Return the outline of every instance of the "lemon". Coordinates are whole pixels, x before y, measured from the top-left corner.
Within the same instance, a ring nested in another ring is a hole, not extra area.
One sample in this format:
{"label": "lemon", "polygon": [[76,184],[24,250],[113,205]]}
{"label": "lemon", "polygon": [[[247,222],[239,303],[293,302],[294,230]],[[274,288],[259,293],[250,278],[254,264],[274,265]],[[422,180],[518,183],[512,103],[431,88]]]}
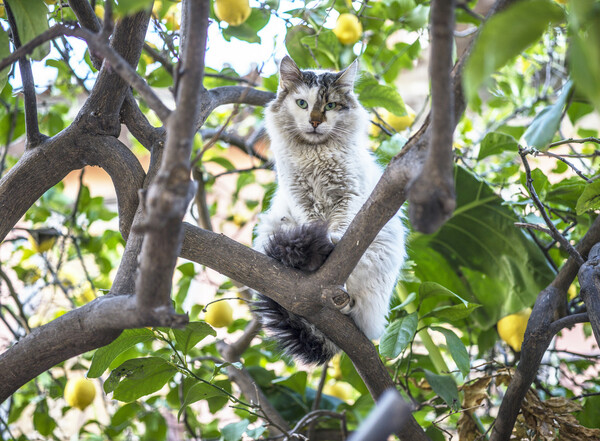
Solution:
{"label": "lemon", "polygon": [[332,377],[333,378],[337,380],[341,379],[342,377],[342,372],[340,362],[341,364],[341,354],[336,354],[331,361],[331,366],[333,370]]}
{"label": "lemon", "polygon": [[205,321],[214,327],[227,327],[232,324],[233,320],[233,311],[231,306],[225,301],[218,301],[207,306],[207,311],[205,315]]}
{"label": "lemon", "polygon": [[94,11],[97,17],[99,17],[102,21],[104,18],[105,11],[103,6],[101,5],[96,5],[94,9]]}
{"label": "lemon", "polygon": [[527,308],[517,313],[506,316],[499,320],[497,324],[497,328],[500,338],[504,341],[516,351],[520,353],[528,320],[531,314],[531,308]]}
{"label": "lemon", "polygon": [[4,4],[1,4],[0,7],[0,17],[5,17],[6,15],[5,7]]}
{"label": "lemon", "polygon": [[336,383],[326,384],[323,388],[323,392],[328,395],[336,397],[344,401],[348,401],[352,398],[353,394],[353,388],[349,384],[342,382],[334,382]]}
{"label": "lemon", "polygon": [[93,381],[82,377],[71,379],[67,382],[64,391],[64,396],[68,405],[72,407],[76,407],[83,411],[93,401],[96,393],[96,390]]}
{"label": "lemon", "polygon": [[[396,131],[401,131],[409,127],[414,123],[416,116],[415,111],[409,106],[405,104],[406,114],[403,116],[398,116],[384,109],[378,110],[379,118],[375,118],[377,123],[385,123],[381,125],[387,128],[391,127]],[[377,136],[381,130],[380,128],[372,124],[369,132],[374,136]]]}
{"label": "lemon", "polygon": [[218,19],[227,23],[232,26],[239,26],[247,20],[251,13],[251,9],[248,0],[215,0],[214,5],[214,11]]}
{"label": "lemon", "polygon": [[355,15],[348,13],[342,13],[338,18],[333,32],[341,43],[348,45],[356,43],[361,37],[363,30],[361,23]]}
{"label": "lemon", "polygon": [[568,292],[568,300],[573,300],[578,294],[576,286],[573,283],[569,288],[567,294]]}

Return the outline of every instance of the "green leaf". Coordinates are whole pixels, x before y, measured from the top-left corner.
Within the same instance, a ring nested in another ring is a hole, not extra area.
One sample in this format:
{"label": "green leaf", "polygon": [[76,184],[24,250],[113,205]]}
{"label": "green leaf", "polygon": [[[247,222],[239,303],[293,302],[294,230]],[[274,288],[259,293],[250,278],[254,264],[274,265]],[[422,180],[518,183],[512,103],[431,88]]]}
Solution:
{"label": "green leaf", "polygon": [[[21,44],[25,44],[48,29],[48,23],[47,16],[48,10],[46,4],[41,0],[11,0],[9,4],[15,18]],[[50,51],[50,43],[47,42],[35,48],[31,55],[31,59],[41,61]]]}
{"label": "green leaf", "polygon": [[383,141],[380,145],[375,152],[375,154],[379,161],[383,165],[387,165],[391,159],[399,153],[407,142],[407,138],[398,133],[396,133],[390,138]]}
{"label": "green leaf", "polygon": [[420,302],[428,298],[439,296],[442,296],[459,299],[465,307],[468,306],[469,302],[450,290],[439,284],[435,282],[423,282],[419,288],[419,298]]}
{"label": "green leaf", "polygon": [[403,116],[407,114],[403,99],[395,88],[390,86],[379,84],[378,80],[370,74],[364,72],[356,82],[355,89],[358,94],[359,101],[366,107],[382,107],[398,116]]}
{"label": "green leaf", "polygon": [[432,330],[440,332],[444,335],[449,352],[462,374],[466,377],[470,370],[470,358],[467,349],[461,340],[452,330],[439,327],[431,327]]}
{"label": "green leaf", "polygon": [[490,187],[462,168],[456,166],[455,173],[457,207],[452,216],[437,233],[430,235],[414,234],[410,239],[408,248],[409,256],[415,263],[415,274],[423,281],[438,282],[470,302],[483,305],[472,313],[472,317],[484,330],[494,325],[499,318],[531,306],[537,295],[554,277],[554,271],[537,245],[520,229],[513,224],[520,220],[514,213]]}
{"label": "green leaf", "polygon": [[561,22],[564,17],[564,10],[552,0],[529,0],[519,2],[500,12],[491,17],[482,27],[472,52],[466,63],[463,78],[463,86],[468,103],[473,103],[477,97],[480,86],[496,71],[540,38],[549,25]]}
{"label": "green leaf", "polygon": [[196,344],[209,335],[216,336],[216,333],[212,327],[205,322],[197,321],[197,322],[189,322],[183,330],[175,329],[172,330],[178,345],[180,347],[184,354],[187,354]]}
{"label": "green leaf", "polygon": [[154,0],[127,0],[125,1],[119,1],[116,5],[113,1],[114,9],[118,16],[123,17],[127,15],[131,15],[150,7]]}
{"label": "green leaf", "polygon": [[242,439],[242,436],[246,430],[250,422],[246,419],[243,420],[236,423],[229,424],[221,429],[221,433],[224,441],[238,441]]}
{"label": "green leaf", "polygon": [[88,378],[97,378],[101,376],[115,358],[123,352],[135,345],[153,339],[155,334],[148,329],[142,328],[140,329],[130,329],[124,330],[120,336],[108,345],[98,349],[95,352],[89,369],[87,375]]}
{"label": "green leaf", "polygon": [[287,377],[281,378],[272,381],[272,383],[277,384],[288,387],[296,392],[302,396],[304,396],[306,388],[307,380],[307,373],[304,371],[298,371]]}
{"label": "green leaf", "polygon": [[482,141],[479,152],[478,159],[479,161],[489,156],[499,154],[505,151],[509,151],[518,152],[518,142],[511,136],[503,133],[495,132],[491,132],[486,135]]}
{"label": "green leaf", "polygon": [[423,319],[433,317],[438,321],[449,322],[453,322],[458,321],[464,319],[468,317],[472,314],[474,310],[481,307],[481,305],[470,303],[466,305],[448,305],[437,307],[430,311],[426,314],[422,316]]}
{"label": "green leaf", "polygon": [[458,411],[460,408],[460,403],[456,383],[453,377],[449,375],[438,375],[426,369],[424,371],[426,379],[436,394],[442,398],[453,411]]}
{"label": "green leaf", "polygon": [[223,36],[229,41],[233,37],[237,38],[237,39],[251,43],[260,43],[262,39],[256,34],[269,22],[270,14],[268,10],[259,8],[252,8],[251,13],[247,20],[239,26],[229,26],[225,29],[222,30]]}
{"label": "green leaf", "polygon": [[595,105],[596,110],[600,111],[600,47],[597,43],[600,39],[600,16],[597,11],[597,1],[573,1],[569,18],[569,44],[567,56],[570,75],[577,87],[577,92],[587,97]]}
{"label": "green leaf", "polygon": [[178,413],[178,421],[185,408],[191,404],[201,400],[206,399],[217,396],[226,396],[226,394],[217,387],[203,382],[199,382],[190,387],[186,395],[183,403]]}
{"label": "green leaf", "polygon": [[329,30],[324,29],[316,35],[308,35],[301,38],[301,43],[310,49],[317,59],[322,68],[332,68],[339,70],[340,66],[338,61],[342,47],[339,41],[333,32]]}
{"label": "green leaf", "polygon": [[158,357],[147,357],[128,360],[112,371],[104,385],[104,389],[106,393],[114,391],[113,398],[120,401],[130,402],[159,390],[176,374],[177,368],[162,358]]}
{"label": "green leaf", "polygon": [[523,136],[528,146],[540,149],[545,149],[552,140],[560,125],[561,120],[566,102],[571,92],[573,85],[572,81],[568,81],[564,86],[560,95],[554,104],[546,107],[539,112],[527,129]]}
{"label": "green leaf", "polygon": [[581,215],[590,210],[600,209],[600,180],[595,181],[587,184],[577,202],[576,207],[577,215]]}
{"label": "green leaf", "polygon": [[381,339],[379,348],[381,355],[392,359],[398,357],[413,339],[418,325],[418,316],[416,312],[404,316],[393,321],[386,329]]}
{"label": "green leaf", "polygon": [[285,43],[288,53],[300,68],[312,68],[316,67],[316,63],[308,47],[302,43],[303,38],[310,35],[314,35],[315,31],[311,28],[303,25],[289,27],[285,39]]}
{"label": "green leaf", "polygon": [[391,309],[393,311],[404,309],[407,305],[411,303],[417,298],[417,294],[415,292],[411,292],[402,303],[396,306]]}
{"label": "green leaf", "polygon": [[49,415],[49,409],[46,400],[44,399],[37,404],[33,417],[33,423],[35,430],[39,432],[43,436],[48,438],[53,432],[57,425],[56,421]]}
{"label": "green leaf", "polygon": [[[3,59],[10,55],[10,50],[8,34],[5,30],[0,28],[0,59]],[[0,72],[0,92],[6,84],[8,76],[11,70],[6,68]]]}

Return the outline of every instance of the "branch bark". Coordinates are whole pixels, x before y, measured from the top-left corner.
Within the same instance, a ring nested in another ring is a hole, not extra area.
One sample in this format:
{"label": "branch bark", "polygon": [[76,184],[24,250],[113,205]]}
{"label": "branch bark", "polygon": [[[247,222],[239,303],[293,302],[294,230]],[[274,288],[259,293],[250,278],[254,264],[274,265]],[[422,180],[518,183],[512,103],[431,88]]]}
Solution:
{"label": "branch bark", "polygon": [[587,262],[582,265],[578,274],[581,291],[580,293],[586,307],[589,318],[596,341],[600,346],[600,243],[596,243],[592,248],[589,254]]}
{"label": "branch bark", "polygon": [[[554,325],[563,315],[566,307],[566,294],[569,287],[577,275],[579,267],[574,257],[570,257],[560,270],[555,279],[539,294],[532,311],[527,327],[521,353],[521,358],[516,371],[503,399],[489,441],[504,441],[509,440],[517,417],[519,413],[522,401],[536,376],[543,356],[556,332],[563,328]],[[600,216],[594,222],[576,248],[580,255],[586,256],[594,244],[600,241]]]}
{"label": "branch bark", "polygon": [[166,147],[158,174],[148,191],[144,224],[145,234],[142,251],[139,275],[136,284],[138,306],[142,309],[171,304],[171,296],[172,275],[180,250],[183,231],[181,222],[194,192],[190,177],[190,157],[199,111],[200,94],[204,91],[202,85],[210,4],[208,0],[183,2],[187,20],[196,26],[189,26],[190,31],[183,49],[183,74],[178,88],[177,107],[172,116],[168,119]]}
{"label": "branch bark", "polygon": [[452,143],[455,124],[451,73],[452,69],[452,58],[454,22],[454,0],[433,0],[431,7],[431,54],[430,75],[432,102],[431,119],[432,134],[426,160],[420,175],[408,185],[409,214],[411,223],[416,230],[425,233],[432,233],[438,230],[441,226],[452,214],[456,205],[454,188]]}

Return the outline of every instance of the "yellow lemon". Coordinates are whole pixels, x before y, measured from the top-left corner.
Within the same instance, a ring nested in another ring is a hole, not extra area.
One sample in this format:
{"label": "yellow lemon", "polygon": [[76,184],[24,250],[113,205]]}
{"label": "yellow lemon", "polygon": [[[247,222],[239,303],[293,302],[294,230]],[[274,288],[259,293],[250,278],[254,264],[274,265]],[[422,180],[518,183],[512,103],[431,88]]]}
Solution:
{"label": "yellow lemon", "polygon": [[83,411],[93,401],[96,393],[96,390],[93,381],[82,377],[69,379],[64,390],[64,396],[68,405],[72,407],[76,407]]}
{"label": "yellow lemon", "polygon": [[353,395],[353,388],[349,384],[342,382],[336,382],[331,384],[326,384],[323,388],[323,392],[328,395],[336,397],[343,401],[347,401],[351,399]]}
{"label": "yellow lemon", "polygon": [[233,312],[232,308],[227,301],[218,301],[207,306],[207,311],[205,315],[205,321],[214,327],[227,327],[232,324],[233,320]]}
{"label": "yellow lemon", "polygon": [[499,320],[497,324],[497,328],[500,338],[504,341],[516,351],[520,353],[528,320],[531,314],[531,308],[527,308],[517,313],[506,316]]}
{"label": "yellow lemon", "polygon": [[218,19],[227,23],[232,26],[238,26],[242,24],[247,20],[251,13],[251,9],[248,0],[215,0],[214,5],[214,11]]}
{"label": "yellow lemon", "polygon": [[96,5],[94,9],[96,15],[102,20],[104,19],[104,15],[105,11],[103,6],[101,5]]}
{"label": "yellow lemon", "polygon": [[350,13],[343,13],[338,17],[335,28],[332,30],[340,42],[347,45],[356,43],[360,38],[363,32],[362,25],[356,16]]}
{"label": "yellow lemon", "polygon": [[575,284],[572,284],[569,288],[567,294],[568,292],[568,300],[573,300],[578,294]]}
{"label": "yellow lemon", "polygon": [[337,380],[341,379],[343,375],[342,372],[340,362],[341,364],[341,354],[336,354],[331,361],[331,366],[333,370],[332,377],[333,378]]}
{"label": "yellow lemon", "polygon": [[5,9],[4,4],[1,4],[0,7],[0,17],[4,17],[6,16],[6,12]]}
{"label": "yellow lemon", "polygon": [[[385,123],[381,125],[389,129],[390,127],[397,131],[401,131],[409,127],[414,123],[416,116],[415,111],[409,106],[405,104],[406,115],[402,116],[398,116],[384,109],[378,110],[379,118],[375,118],[376,122]],[[380,133],[381,129],[371,123],[372,129],[371,127],[370,132],[373,136],[377,136]]]}

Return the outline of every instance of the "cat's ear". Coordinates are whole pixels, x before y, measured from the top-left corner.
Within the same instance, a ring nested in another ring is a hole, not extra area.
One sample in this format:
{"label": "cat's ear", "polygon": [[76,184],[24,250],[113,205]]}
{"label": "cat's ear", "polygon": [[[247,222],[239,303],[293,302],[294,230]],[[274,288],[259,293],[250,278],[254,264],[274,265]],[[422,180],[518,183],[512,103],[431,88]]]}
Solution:
{"label": "cat's ear", "polygon": [[350,88],[353,88],[356,77],[358,70],[358,57],[347,68],[342,71],[338,73],[336,83]]}
{"label": "cat's ear", "polygon": [[290,57],[286,55],[281,61],[280,66],[280,89],[288,89],[292,86],[301,82],[302,80],[302,74],[300,70],[294,61]]}

